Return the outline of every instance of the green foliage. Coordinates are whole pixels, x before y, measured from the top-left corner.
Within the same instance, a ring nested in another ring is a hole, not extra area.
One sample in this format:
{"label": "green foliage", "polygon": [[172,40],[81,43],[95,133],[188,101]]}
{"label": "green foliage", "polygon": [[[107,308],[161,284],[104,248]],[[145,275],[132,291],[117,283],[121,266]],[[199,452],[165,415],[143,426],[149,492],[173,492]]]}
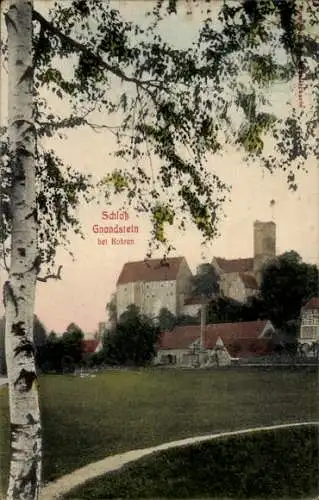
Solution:
{"label": "green foliage", "polygon": [[199,324],[200,322],[200,317],[199,315],[195,316],[188,315],[186,314],[181,314],[183,315],[179,315],[176,320],[176,325],[180,326],[185,325],[190,325]]}
{"label": "green foliage", "polygon": [[157,320],[158,320],[158,325],[161,332],[173,330],[175,326],[190,325],[198,324],[200,321],[200,314],[193,316],[185,314],[181,314],[177,316],[173,315],[167,308],[162,308],[159,313]]}
{"label": "green foliage", "polygon": [[62,339],[64,354],[64,359],[69,359],[72,363],[79,364],[82,359],[82,351],[83,353],[82,343],[84,338],[84,334],[82,330],[75,324],[71,323],[67,328],[65,333],[63,334]]}
{"label": "green foliage", "polygon": [[168,206],[157,204],[152,211],[152,218],[153,230],[154,236],[156,240],[163,243],[166,242],[165,233],[164,229],[165,223],[172,225],[174,221],[174,213]]}
{"label": "green foliage", "polygon": [[266,310],[261,297],[252,297],[248,299],[246,303],[241,303],[226,297],[218,297],[210,302],[207,308],[207,323],[225,323],[230,322],[253,321],[260,319],[269,319],[267,310]]}
{"label": "green foliage", "polygon": [[143,366],[149,364],[152,360],[156,353],[156,344],[159,337],[160,329],[151,322],[146,316],[140,315],[139,310],[135,305],[131,305],[127,309],[120,317],[115,329],[105,339],[103,348],[105,361],[109,363],[114,364],[133,366]]}
{"label": "green foliage", "polygon": [[158,315],[157,319],[159,328],[161,332],[168,331],[172,330],[175,326],[177,320],[174,314],[166,308],[161,308]]}
{"label": "green foliage", "polygon": [[[108,200],[111,194],[125,193],[129,203],[139,211],[149,215],[153,225],[152,237],[159,244],[169,245],[165,232],[165,223],[174,224],[182,230],[189,219],[199,228],[205,241],[216,236],[218,224],[229,188],[206,164],[212,154],[222,153],[229,144],[238,147],[248,159],[256,160],[271,171],[276,168],[287,169],[288,184],[294,189],[296,185],[295,173],[314,152],[316,147],[314,129],[316,121],[316,102],[318,90],[315,65],[317,43],[309,30],[313,17],[311,2],[307,2],[304,11],[305,26],[301,33],[295,2],[274,0],[235,2],[194,2],[192,7],[201,9],[202,22],[196,41],[182,49],[169,44],[159,33],[166,16],[179,14],[185,2],[160,0],[151,5],[143,26],[125,20],[108,0],[89,0],[85,2],[56,3],[47,20],[34,11],[35,123],[40,138],[61,136],[65,130],[83,126],[108,130],[116,139],[115,155],[121,160],[120,167],[105,176],[99,184]],[[55,246],[65,239],[65,233],[60,237],[62,230],[73,229],[80,231],[74,213],[75,207],[87,192],[91,180],[74,173],[60,185],[54,172],[56,198],[50,191],[46,200],[39,200],[41,206],[49,203],[53,233],[48,233],[49,223],[47,219],[44,237],[51,247],[47,255],[48,260],[53,259]],[[310,89],[309,110],[298,110],[292,105],[285,116],[276,116],[264,108],[272,106],[267,96],[273,83],[291,81],[299,74],[302,67],[303,85]],[[43,97],[43,90],[63,99],[71,113],[65,117],[55,117]],[[273,151],[269,154],[264,147],[266,135],[275,140]],[[92,124],[92,113],[104,119],[98,124]],[[212,9],[217,10],[218,25],[213,22]],[[61,172],[62,166],[55,156],[53,163]],[[153,158],[157,158],[159,167],[154,169]],[[5,222],[0,231],[10,231]],[[122,164],[127,160],[129,168]]]}
{"label": "green foliage", "polygon": [[83,346],[82,344],[84,337],[82,330],[75,324],[71,323],[63,334],[62,336],[57,336],[55,332],[51,332],[47,339],[47,341],[42,345],[38,355],[38,364],[41,370],[45,372],[53,371],[59,373],[66,371],[72,371],[81,364],[83,355]]}
{"label": "green foliage", "polygon": [[42,372],[51,372],[62,373],[64,366],[63,367],[64,347],[62,338],[57,336],[55,332],[51,332],[46,343],[42,346],[38,353],[37,362],[39,367]]}
{"label": "green foliage", "polygon": [[122,471],[96,479],[66,495],[67,499],[76,498],[86,499],[105,498],[225,498],[271,498],[304,498],[318,494],[317,462],[318,452],[318,427],[314,425],[300,428],[268,430],[256,434],[226,437],[221,439],[164,451],[130,464]]}
{"label": "green foliage", "polygon": [[111,326],[112,325],[114,328],[117,322],[117,312],[116,297],[116,293],[112,293],[110,301],[106,304],[106,311],[108,315],[108,319]]}
{"label": "green foliage", "polygon": [[[68,245],[67,232],[71,230],[81,235],[77,214],[78,203],[89,201],[93,186],[90,177],[64,165],[54,152],[44,146],[46,138],[65,138],[67,131],[81,127],[109,131],[116,139],[115,156],[120,160],[119,167],[98,182],[108,202],[112,194],[126,194],[129,205],[150,217],[153,226],[152,237],[156,244],[170,248],[165,229],[167,224],[174,224],[182,230],[190,220],[200,231],[205,242],[218,235],[218,224],[223,212],[222,208],[230,189],[207,163],[213,154],[222,154],[230,145],[240,149],[247,161],[256,160],[260,166],[272,171],[277,168],[286,171],[289,188],[297,189],[297,173],[318,149],[316,129],[318,114],[318,43],[310,30],[318,20],[313,2],[303,2],[303,28],[301,30],[296,1],[257,0],[213,2],[193,2],[193,9],[200,9],[202,21],[196,40],[182,49],[171,45],[159,34],[167,16],[179,15],[186,3],[175,0],[152,2],[142,25],[125,21],[112,2],[105,0],[89,0],[69,2],[56,2],[47,19],[34,10],[34,123],[37,135],[36,161],[37,169],[37,216],[39,223],[39,245],[42,264],[54,262],[57,245]],[[11,164],[5,131],[1,135],[0,241],[6,243],[10,234],[10,208]],[[269,96],[273,84],[295,83],[300,78],[308,96],[305,110],[290,103],[284,115],[275,116]],[[65,116],[57,116],[49,106],[48,93],[64,101]],[[0,255],[8,257],[8,248],[3,244]],[[6,58],[6,44],[1,43],[1,53]],[[267,136],[274,146],[265,150]],[[156,157],[158,167],[152,164]]]}
{"label": "green foliage", "polygon": [[281,255],[265,266],[262,273],[261,292],[262,299],[269,318],[277,328],[286,328],[290,321],[298,320],[300,313],[301,307],[311,298],[318,295],[318,284],[319,282],[318,269],[315,265],[308,264],[302,261],[301,257],[295,251],[290,251]]}
{"label": "green foliage", "polygon": [[[68,234],[70,230],[83,237],[80,224],[77,218],[77,208],[81,201],[89,202],[92,185],[89,175],[81,173],[63,163],[53,150],[36,149],[36,202],[37,206],[35,216],[39,226],[38,231],[38,247],[43,265],[51,265],[55,263],[56,250],[59,245],[68,249]],[[11,224],[10,193],[12,177],[10,158],[8,154],[8,142],[7,131],[4,127],[1,135],[0,144],[0,152],[2,152],[2,161],[0,167],[1,180],[0,199],[0,240],[3,244],[0,257],[8,257],[9,251],[6,244],[11,232]],[[40,112],[37,116],[47,120],[46,124],[41,121],[37,123],[38,137],[52,135],[51,125],[59,130],[59,125],[53,125],[53,115],[48,115],[45,119]],[[61,126],[68,127],[68,120],[65,120]],[[76,123],[69,126],[74,127]]]}
{"label": "green foliage", "polygon": [[205,263],[198,266],[196,273],[192,281],[192,293],[194,296],[201,297],[209,298],[219,294],[219,277],[213,265],[209,263]]}

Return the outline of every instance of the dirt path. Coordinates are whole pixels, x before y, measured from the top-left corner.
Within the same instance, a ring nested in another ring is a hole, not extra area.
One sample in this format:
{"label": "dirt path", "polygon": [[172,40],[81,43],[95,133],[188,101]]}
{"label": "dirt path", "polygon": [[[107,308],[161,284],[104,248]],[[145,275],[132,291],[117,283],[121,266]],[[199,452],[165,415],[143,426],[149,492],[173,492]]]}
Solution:
{"label": "dirt path", "polygon": [[147,448],[134,450],[107,457],[99,461],[87,465],[44,486],[40,495],[40,500],[55,500],[61,498],[63,494],[67,493],[72,489],[88,481],[110,472],[118,470],[125,465],[135,461],[143,457],[162,450],[180,447],[192,444],[234,435],[246,434],[268,430],[309,425],[319,425],[319,422],[302,422],[304,423],[284,424],[262,427],[258,427],[235,431],[219,433],[183,439],[181,440],[168,442],[163,444]]}

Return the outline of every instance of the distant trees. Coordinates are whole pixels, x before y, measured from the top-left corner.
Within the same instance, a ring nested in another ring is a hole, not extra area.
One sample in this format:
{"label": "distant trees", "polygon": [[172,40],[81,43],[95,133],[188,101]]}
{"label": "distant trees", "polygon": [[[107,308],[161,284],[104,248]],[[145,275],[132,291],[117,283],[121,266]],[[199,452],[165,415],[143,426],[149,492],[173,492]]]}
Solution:
{"label": "distant trees", "polygon": [[176,324],[177,326],[188,325],[196,324],[200,323],[200,310],[197,315],[193,316],[188,314],[184,314],[180,315],[176,318]]}
{"label": "distant trees", "polygon": [[260,319],[267,319],[267,312],[261,297],[252,296],[244,303],[239,302],[228,297],[219,297],[213,300],[208,304],[207,311],[207,323],[224,323],[229,322],[252,321]]}
{"label": "distant trees", "polygon": [[117,320],[117,313],[116,296],[116,292],[112,293],[110,301],[106,304],[106,312],[108,316],[109,323],[111,326],[111,328],[114,328],[116,326]]}
{"label": "distant trees", "polygon": [[75,323],[71,323],[67,328],[62,337],[63,349],[63,363],[65,367],[70,365],[70,368],[75,365],[79,365],[82,360],[83,345],[84,333]]}
{"label": "distant trees", "polygon": [[165,331],[169,331],[173,329],[176,324],[177,320],[176,317],[171,311],[164,307],[160,309],[157,319],[159,328],[161,332]]}
{"label": "distant trees", "polygon": [[154,325],[150,319],[145,316],[140,314],[139,309],[134,305],[130,305],[124,313],[120,317],[115,329],[105,337],[103,351],[99,357],[103,356],[104,362],[111,364],[115,364],[133,366],[144,366],[151,362],[156,353],[156,344],[159,338],[160,332],[160,328]]}
{"label": "distant trees", "polygon": [[318,295],[318,270],[316,266],[303,262],[299,254],[294,251],[290,251],[284,253],[266,265],[263,270],[260,291],[260,296],[262,300],[264,309],[267,313],[268,317],[277,328],[295,331],[292,321],[297,325],[301,307],[311,298]]}
{"label": "distant trees", "polygon": [[193,278],[192,283],[192,295],[196,296],[209,298],[219,294],[220,289],[219,286],[219,277],[214,267],[211,263],[203,263],[197,267],[196,273]]}
{"label": "distant trees", "polygon": [[244,305],[230,298],[224,297],[219,297],[209,302],[207,309],[207,314],[206,318],[208,323],[215,323],[234,322],[243,320],[243,311]]}
{"label": "distant trees", "polygon": [[57,336],[55,332],[50,332],[46,342],[40,349],[38,359],[38,364],[43,371],[54,371],[58,373],[65,371],[73,371],[75,367],[82,363],[83,344],[84,334],[82,330],[74,323],[71,323],[63,334],[62,336]]}

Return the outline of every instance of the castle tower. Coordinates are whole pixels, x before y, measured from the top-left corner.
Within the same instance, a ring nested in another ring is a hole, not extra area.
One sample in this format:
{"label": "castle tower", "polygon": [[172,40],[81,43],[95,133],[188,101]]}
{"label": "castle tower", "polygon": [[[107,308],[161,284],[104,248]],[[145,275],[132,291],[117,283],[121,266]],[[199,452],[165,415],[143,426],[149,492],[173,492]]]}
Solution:
{"label": "castle tower", "polygon": [[257,280],[260,285],[261,271],[264,264],[268,261],[272,259],[276,256],[276,224],[272,221],[264,222],[258,221],[254,221],[254,272]]}

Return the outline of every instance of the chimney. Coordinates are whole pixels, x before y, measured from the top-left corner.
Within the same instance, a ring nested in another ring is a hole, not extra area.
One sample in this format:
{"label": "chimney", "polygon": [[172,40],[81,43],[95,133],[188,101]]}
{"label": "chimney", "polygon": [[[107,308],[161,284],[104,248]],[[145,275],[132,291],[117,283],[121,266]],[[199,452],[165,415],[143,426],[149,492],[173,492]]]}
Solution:
{"label": "chimney", "polygon": [[207,300],[204,298],[202,298],[201,305],[201,313],[200,334],[200,342],[199,363],[200,367],[205,361],[205,353],[204,355],[205,349],[205,334],[206,322],[206,318]]}

